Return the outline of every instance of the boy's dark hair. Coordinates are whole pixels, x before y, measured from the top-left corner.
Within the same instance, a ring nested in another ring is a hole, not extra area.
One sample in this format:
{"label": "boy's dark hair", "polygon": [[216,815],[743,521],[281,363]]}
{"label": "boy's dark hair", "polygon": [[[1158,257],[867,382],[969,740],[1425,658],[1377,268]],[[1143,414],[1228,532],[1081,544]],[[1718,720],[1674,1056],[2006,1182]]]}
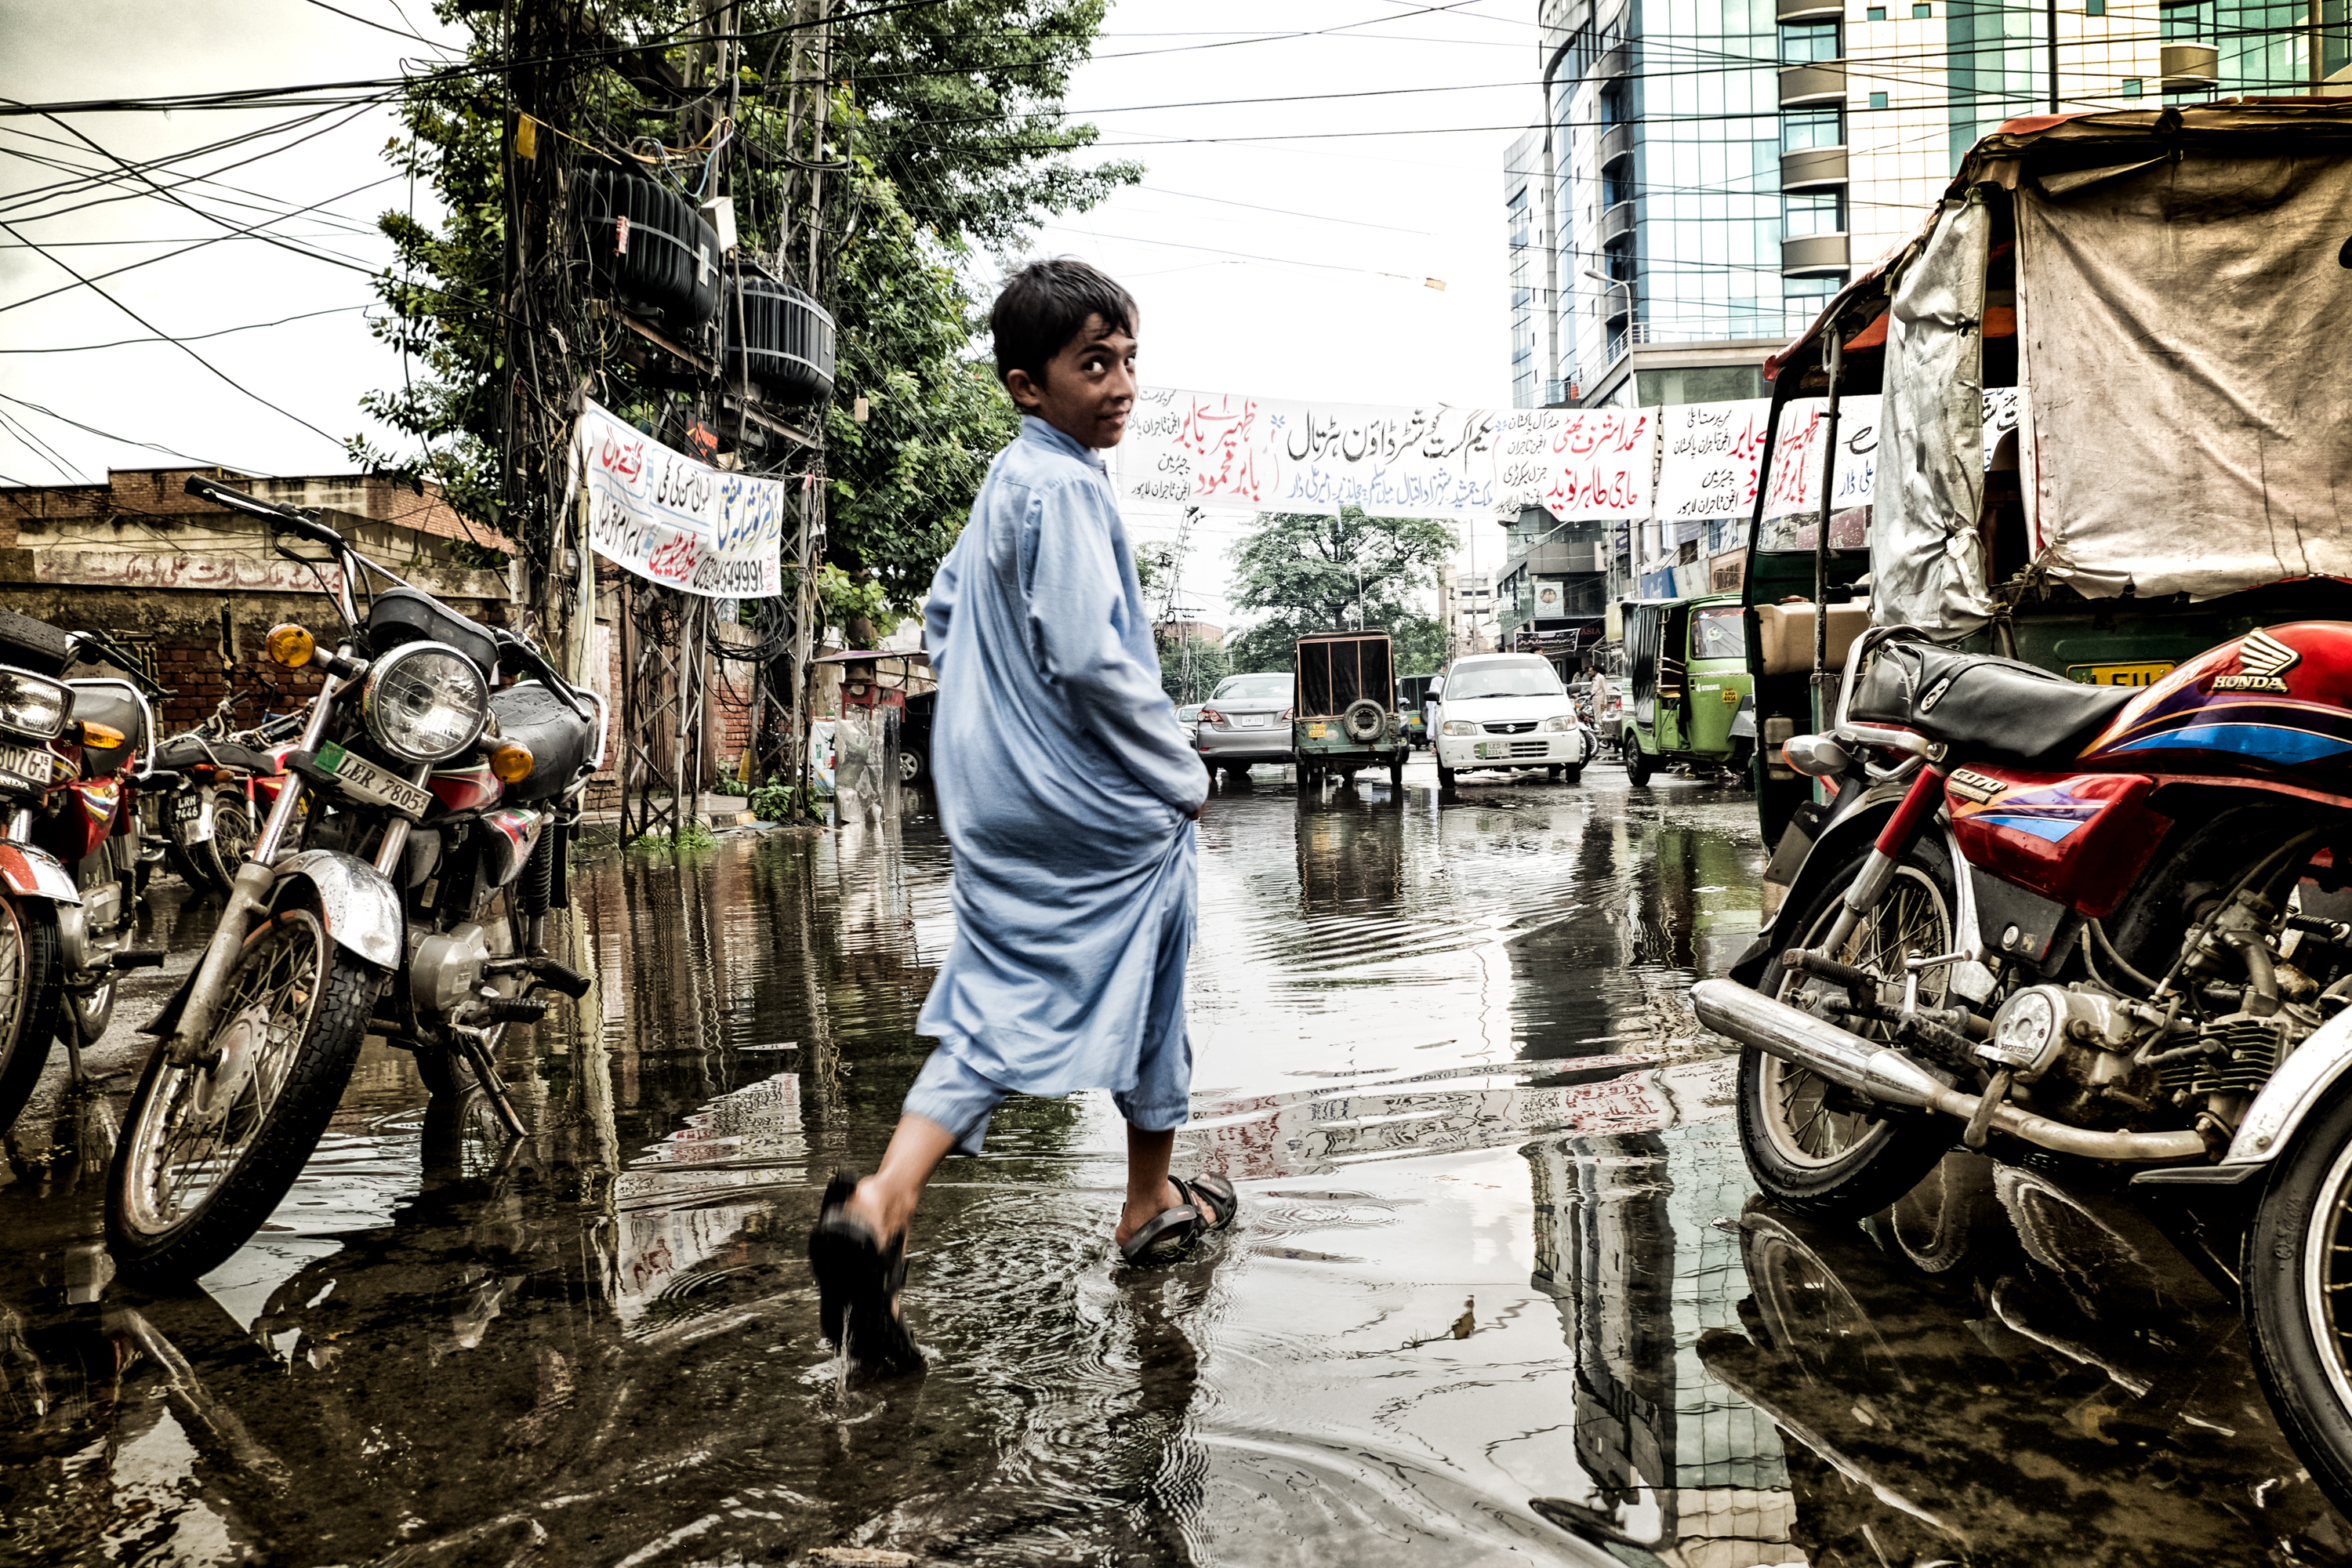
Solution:
{"label": "boy's dark hair", "polygon": [[1137,314],[1136,301],[1121,286],[1085,261],[1066,258],[1034,260],[1008,278],[990,313],[999,381],[1008,381],[1013,369],[1024,370],[1036,384],[1045,384],[1047,363],[1082,331],[1090,316],[1100,315],[1107,323],[1132,336]]}

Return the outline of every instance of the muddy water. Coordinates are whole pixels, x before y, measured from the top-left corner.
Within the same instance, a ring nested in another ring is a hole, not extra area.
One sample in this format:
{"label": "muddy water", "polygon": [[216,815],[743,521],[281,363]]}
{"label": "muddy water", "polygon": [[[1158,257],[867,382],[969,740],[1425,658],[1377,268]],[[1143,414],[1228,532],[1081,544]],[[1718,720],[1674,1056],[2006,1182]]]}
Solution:
{"label": "muddy water", "polygon": [[[775,1561],[850,1544],[940,1561],[1425,1564],[1514,1560],[1683,1565],[2346,1562],[2352,1534],[2312,1493],[2263,1415],[2235,1317],[2136,1215],[2037,1175],[1958,1163],[1872,1228],[1810,1228],[1752,1204],[1730,1119],[1730,1063],[1696,1032],[1682,994],[1745,945],[1761,857],[1745,797],[1686,780],[1634,791],[1600,767],[1582,787],[1476,785],[1443,803],[1424,774],[1305,801],[1280,786],[1214,797],[1202,823],[1202,932],[1192,967],[1196,1113],[1178,1155],[1237,1177],[1244,1222],[1176,1268],[1122,1274],[1108,1242],[1123,1156],[1108,1099],[1007,1104],[980,1159],[950,1162],[919,1223],[908,1314],[934,1363],[924,1378],[857,1386],[825,1352],[800,1250],[826,1173],[875,1160],[925,1048],[911,1023],[950,935],[946,847],[919,810],[894,832],[744,838],[683,860],[607,855],[581,868],[565,941],[597,988],[504,1047],[536,1137],[501,1145],[472,1105],[429,1107],[406,1058],[371,1047],[327,1142],[269,1229],[194,1292],[156,1300],[113,1284],[96,1238],[104,1153],[123,1090],[38,1101],[0,1193],[0,1546],[10,1562],[665,1563]],[[165,892],[156,918],[184,968],[205,922]]]}

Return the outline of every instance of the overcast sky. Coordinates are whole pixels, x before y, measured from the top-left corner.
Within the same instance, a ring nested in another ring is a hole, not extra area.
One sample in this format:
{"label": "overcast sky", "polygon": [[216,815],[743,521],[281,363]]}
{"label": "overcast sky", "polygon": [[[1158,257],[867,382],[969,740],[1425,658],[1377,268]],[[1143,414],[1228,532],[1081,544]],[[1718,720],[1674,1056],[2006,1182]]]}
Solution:
{"label": "overcast sky", "polygon": [[[1533,0],[1475,0],[1436,7],[1408,0],[1118,0],[1068,103],[1103,130],[1103,155],[1142,159],[1146,181],[1087,215],[1042,227],[1034,251],[1084,256],[1124,280],[1144,303],[1143,373],[1160,385],[1358,403],[1507,404],[1509,382],[1500,163],[1510,140],[1540,112]],[[368,277],[389,255],[373,219],[413,198],[382,154],[394,130],[386,112],[278,108],[263,112],[115,113],[0,120],[0,482],[46,484],[194,458],[262,474],[346,471],[341,439],[373,429],[357,405],[364,391],[400,384],[402,363],[367,335]],[[358,21],[302,0],[0,0],[0,96],[34,102],[387,77],[433,51],[411,33],[448,39],[425,4],[335,0]],[[36,188],[108,163],[73,132],[129,161],[160,157],[311,115],[322,117],[176,168],[221,171],[185,195],[232,224],[321,204],[270,227],[313,256],[240,237],[172,257],[169,252],[226,233],[220,224],[155,196],[84,205],[119,191],[35,195]],[[1210,519],[1186,574],[1186,600],[1223,619],[1224,556],[1241,520]],[[213,369],[167,342],[58,352],[161,333],[181,336]],[[1500,531],[1482,525],[1473,543],[1481,570],[1496,564]],[[157,258],[99,284],[119,305],[71,279]]]}

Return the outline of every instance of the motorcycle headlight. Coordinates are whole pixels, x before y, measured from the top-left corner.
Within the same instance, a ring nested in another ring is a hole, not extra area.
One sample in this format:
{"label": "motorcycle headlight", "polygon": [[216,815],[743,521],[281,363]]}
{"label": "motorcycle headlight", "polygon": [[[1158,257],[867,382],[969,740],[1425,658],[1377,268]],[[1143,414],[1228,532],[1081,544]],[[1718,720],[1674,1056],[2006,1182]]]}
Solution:
{"label": "motorcycle headlight", "polygon": [[0,727],[41,741],[54,740],[62,733],[71,710],[70,692],[62,683],[15,668],[0,668]]}
{"label": "motorcycle headlight", "polygon": [[1442,726],[1442,733],[1450,736],[1463,736],[1473,735],[1478,732],[1476,723],[1465,721],[1445,721]]}
{"label": "motorcycle headlight", "polygon": [[480,736],[488,716],[487,681],[479,669],[459,651],[442,643],[418,642],[403,645],[375,662],[366,679],[362,696],[362,712],[372,738],[393,757],[412,763],[437,763],[471,746]]}
{"label": "motorcycle headlight", "polygon": [[1544,720],[1539,727],[1542,731],[1551,733],[1562,733],[1571,731],[1574,728],[1574,719],[1570,715],[1559,715]]}

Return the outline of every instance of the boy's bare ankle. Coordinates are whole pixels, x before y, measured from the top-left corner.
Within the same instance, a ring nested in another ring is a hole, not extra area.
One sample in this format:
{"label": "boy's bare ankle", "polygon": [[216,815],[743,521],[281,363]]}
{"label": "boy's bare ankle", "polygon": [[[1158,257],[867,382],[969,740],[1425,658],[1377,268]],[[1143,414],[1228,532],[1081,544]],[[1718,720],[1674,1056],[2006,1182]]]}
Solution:
{"label": "boy's bare ankle", "polygon": [[883,1184],[877,1176],[864,1177],[845,1205],[849,1214],[871,1229],[878,1241],[886,1246],[906,1229],[911,1218],[914,1205]]}

